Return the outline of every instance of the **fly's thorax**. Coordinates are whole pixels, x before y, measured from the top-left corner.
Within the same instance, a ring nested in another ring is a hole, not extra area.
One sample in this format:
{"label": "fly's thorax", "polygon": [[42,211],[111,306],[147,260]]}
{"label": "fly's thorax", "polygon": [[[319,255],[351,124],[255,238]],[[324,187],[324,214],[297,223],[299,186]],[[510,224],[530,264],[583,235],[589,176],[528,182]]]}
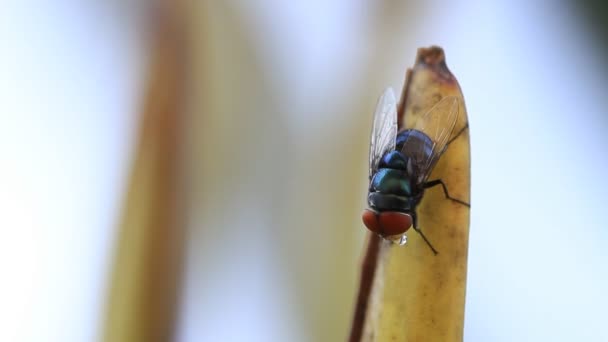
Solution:
{"label": "fly's thorax", "polygon": [[378,192],[386,194],[390,194],[407,197],[412,196],[412,184],[406,172],[402,170],[387,168],[381,168],[374,174],[370,183],[370,192]]}
{"label": "fly's thorax", "polygon": [[406,171],[407,169],[407,163],[408,163],[407,159],[401,152],[397,150],[393,150],[385,154],[382,158],[379,164],[379,168],[386,168],[399,170]]}
{"label": "fly's thorax", "polygon": [[414,184],[408,175],[406,171],[402,170],[387,168],[381,168],[374,174],[370,183],[368,198],[368,205],[371,207],[381,211],[388,210],[398,211],[408,213],[414,211],[421,198],[421,193]]}
{"label": "fly's thorax", "polygon": [[369,207],[381,212],[384,211],[394,211],[406,213],[412,213],[415,209],[416,205],[413,201],[412,197],[401,196],[392,194],[388,194],[379,192],[368,192],[368,205]]}
{"label": "fly's thorax", "polygon": [[[397,149],[387,152],[380,160],[378,169],[372,176],[369,187],[368,204],[373,208],[380,210],[392,210],[404,212],[413,211],[420,201],[423,193],[419,180],[424,176],[417,171],[421,169],[420,161],[429,159],[424,156],[432,154],[433,143],[427,135],[417,130],[410,129],[400,132],[397,138]],[[403,146],[408,147],[402,151]]]}

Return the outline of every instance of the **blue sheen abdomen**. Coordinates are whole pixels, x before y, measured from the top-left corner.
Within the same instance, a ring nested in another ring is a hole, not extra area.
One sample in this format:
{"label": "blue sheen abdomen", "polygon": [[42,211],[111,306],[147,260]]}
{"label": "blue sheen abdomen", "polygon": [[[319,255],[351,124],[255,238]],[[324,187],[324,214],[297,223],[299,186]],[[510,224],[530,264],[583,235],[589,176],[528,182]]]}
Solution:
{"label": "blue sheen abdomen", "polygon": [[[433,152],[434,144],[430,137],[424,133],[415,129],[408,129],[399,133],[396,139],[396,150],[400,151],[406,159],[412,159],[413,163],[428,161]],[[414,165],[420,167],[426,165]]]}

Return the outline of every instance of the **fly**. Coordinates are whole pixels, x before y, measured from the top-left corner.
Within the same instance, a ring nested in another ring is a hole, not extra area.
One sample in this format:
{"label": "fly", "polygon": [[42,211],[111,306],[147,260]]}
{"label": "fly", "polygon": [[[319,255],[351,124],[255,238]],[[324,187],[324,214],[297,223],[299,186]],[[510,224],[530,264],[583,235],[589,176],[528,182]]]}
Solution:
{"label": "fly", "polygon": [[398,133],[396,101],[393,90],[389,87],[380,98],[375,112],[370,144],[369,171],[368,209],[363,212],[362,218],[364,223],[369,230],[385,238],[403,245],[407,242],[406,231],[413,227],[436,255],[437,251],[423,233],[417,223],[416,209],[423,197],[425,190],[440,185],[447,199],[469,207],[468,203],[450,196],[444,182],[440,179],[428,180],[430,174],[439,159],[451,141],[461,134],[464,128],[453,139],[449,140],[458,118],[458,99],[452,96],[443,98],[428,111],[418,118],[412,128],[405,128]]}

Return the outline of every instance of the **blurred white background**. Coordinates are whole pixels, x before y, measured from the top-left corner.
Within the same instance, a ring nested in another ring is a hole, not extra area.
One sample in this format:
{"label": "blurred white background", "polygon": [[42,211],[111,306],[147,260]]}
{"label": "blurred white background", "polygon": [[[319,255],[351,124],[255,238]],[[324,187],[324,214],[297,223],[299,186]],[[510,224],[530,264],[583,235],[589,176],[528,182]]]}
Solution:
{"label": "blurred white background", "polygon": [[[255,147],[245,151],[227,148],[236,162],[201,159],[206,178],[198,183],[202,193],[192,195],[207,207],[192,209],[187,275],[178,336],[180,341],[309,341],[323,338],[344,339],[349,328],[364,233],[357,211],[364,207],[368,132],[376,97],[387,84],[400,89],[406,68],[412,65],[417,47],[437,44],[445,48],[448,64],[463,89],[470,118],[472,147],[472,208],[465,333],[465,341],[608,341],[604,312],[608,306],[608,255],[602,243],[608,240],[608,219],[604,213],[608,168],[608,140],[606,51],[601,50],[581,9],[565,4],[466,1],[428,5],[348,1],[295,3],[230,1],[196,7],[203,12],[192,18],[206,18],[200,45],[214,49],[208,64],[228,68],[252,59],[264,90],[243,87],[217,100],[204,121],[218,132],[202,136],[200,154],[209,156],[213,139],[247,140]],[[98,337],[113,241],[136,131],[138,109],[146,63],[145,35],[139,5],[31,1],[27,3],[10,2],[0,13],[0,226],[2,237],[0,248],[0,341],[89,341]],[[255,99],[250,112],[230,103]],[[233,79],[212,91],[227,93]],[[212,59],[228,52],[237,53],[227,59]],[[207,82],[223,79],[218,71]]]}
{"label": "blurred white background", "polygon": [[115,16],[119,11],[99,5],[35,1],[4,4],[0,16],[0,104],[0,228],[3,237],[0,243],[0,268],[3,272],[0,288],[0,341],[90,341],[95,339],[104,298],[111,247],[132,150],[142,78],[144,50],[133,21]]}

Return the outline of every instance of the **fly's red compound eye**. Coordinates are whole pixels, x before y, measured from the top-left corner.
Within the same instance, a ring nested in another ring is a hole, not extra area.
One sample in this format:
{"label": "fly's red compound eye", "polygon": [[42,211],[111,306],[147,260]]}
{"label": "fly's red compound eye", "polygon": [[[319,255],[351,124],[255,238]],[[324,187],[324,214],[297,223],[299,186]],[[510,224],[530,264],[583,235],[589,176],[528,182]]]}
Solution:
{"label": "fly's red compound eye", "polygon": [[406,232],[412,225],[412,217],[407,214],[399,212],[389,212],[381,212],[379,216],[379,221],[381,229],[382,230],[380,234],[384,236],[389,236],[400,235]]}
{"label": "fly's red compound eye", "polygon": [[375,233],[380,234],[380,230],[379,219],[378,215],[379,213],[371,209],[365,209],[362,215],[362,218],[363,222],[367,228],[371,231]]}
{"label": "fly's red compound eye", "polygon": [[388,211],[379,213],[371,209],[365,209],[362,215],[362,219],[366,227],[371,231],[382,236],[391,236],[400,235],[406,232],[412,225],[412,219],[410,215],[404,213]]}

